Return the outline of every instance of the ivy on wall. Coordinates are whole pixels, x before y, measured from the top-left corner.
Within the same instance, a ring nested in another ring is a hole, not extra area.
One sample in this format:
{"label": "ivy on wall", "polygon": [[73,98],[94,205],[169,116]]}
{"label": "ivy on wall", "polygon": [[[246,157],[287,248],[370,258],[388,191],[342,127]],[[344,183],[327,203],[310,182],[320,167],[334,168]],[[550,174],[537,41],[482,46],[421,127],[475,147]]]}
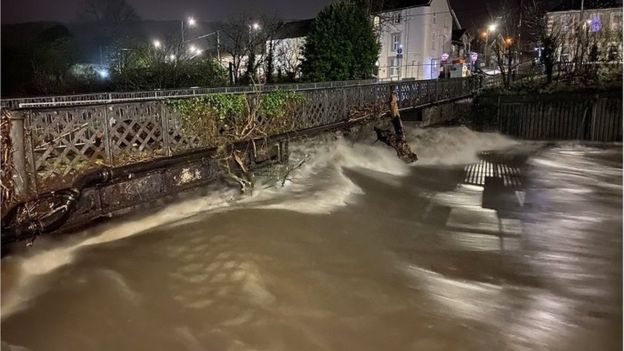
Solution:
{"label": "ivy on wall", "polygon": [[179,113],[184,131],[199,136],[205,146],[213,146],[289,131],[294,125],[294,112],[298,105],[305,103],[306,99],[304,95],[298,92],[277,90],[269,92],[253,94],[216,94],[188,99],[167,100],[165,103]]}

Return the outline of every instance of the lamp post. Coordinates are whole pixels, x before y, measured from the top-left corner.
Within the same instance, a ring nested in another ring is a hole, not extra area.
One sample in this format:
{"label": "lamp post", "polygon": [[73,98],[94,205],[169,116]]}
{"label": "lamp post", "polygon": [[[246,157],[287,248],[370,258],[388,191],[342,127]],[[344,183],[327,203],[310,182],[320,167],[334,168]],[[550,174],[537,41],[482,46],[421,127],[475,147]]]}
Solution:
{"label": "lamp post", "polygon": [[485,37],[485,41],[484,56],[485,54],[486,67],[489,67],[489,63],[490,59],[488,53],[488,49],[489,33],[495,31],[497,26],[495,23],[491,23],[493,24],[488,25],[486,32],[485,32],[481,35]]}
{"label": "lamp post", "polygon": [[[196,24],[196,20],[192,17],[188,17],[186,20],[187,23],[189,28],[191,28],[195,26]],[[184,33],[185,27],[184,29],[185,20],[182,20],[180,21],[181,25],[181,41],[183,42],[185,41],[184,37]]]}

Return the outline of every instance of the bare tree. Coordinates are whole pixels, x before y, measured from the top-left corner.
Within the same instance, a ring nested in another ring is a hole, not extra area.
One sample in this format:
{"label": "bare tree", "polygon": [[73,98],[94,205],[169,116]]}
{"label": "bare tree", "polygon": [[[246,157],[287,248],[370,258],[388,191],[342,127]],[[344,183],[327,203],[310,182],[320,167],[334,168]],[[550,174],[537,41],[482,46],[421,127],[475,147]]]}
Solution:
{"label": "bare tree", "polygon": [[496,36],[490,45],[496,59],[496,63],[500,71],[504,86],[508,88],[510,86],[512,73],[518,64],[517,59],[514,63],[514,58],[518,49],[514,47],[514,43],[519,34],[519,29],[518,24],[521,17],[521,13],[515,1],[511,0],[507,0],[502,2],[498,12],[501,16],[498,16]]}
{"label": "bare tree", "polygon": [[85,0],[79,14],[80,20],[98,22],[110,24],[115,24],[138,21],[139,17],[134,7],[128,4],[126,0]]}
{"label": "bare tree", "polygon": [[233,67],[235,81],[240,82],[244,75],[247,82],[258,82],[257,73],[262,64],[266,62],[266,56],[271,46],[266,44],[272,40],[277,30],[282,26],[283,22],[275,16],[261,16],[258,20],[248,15],[242,14],[231,19],[226,23],[222,25],[225,38],[223,45],[224,51],[230,55]]}
{"label": "bare tree", "polygon": [[298,75],[300,70],[300,65],[303,58],[302,52],[303,42],[306,39],[300,38],[293,39],[277,40],[274,43],[274,50],[275,66],[276,70],[285,74],[291,80],[295,79]]}

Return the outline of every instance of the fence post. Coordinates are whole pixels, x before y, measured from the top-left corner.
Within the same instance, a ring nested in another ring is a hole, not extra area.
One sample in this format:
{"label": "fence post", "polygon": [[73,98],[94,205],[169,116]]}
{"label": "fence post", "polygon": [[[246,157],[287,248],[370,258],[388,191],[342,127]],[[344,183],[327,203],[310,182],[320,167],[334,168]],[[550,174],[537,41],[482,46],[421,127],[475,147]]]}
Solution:
{"label": "fence post", "polygon": [[591,127],[590,139],[591,141],[595,141],[596,139],[595,135],[598,105],[601,103],[601,99],[600,99],[598,94],[596,94],[594,99],[591,101],[592,105],[591,114]]}
{"label": "fence post", "polygon": [[497,127],[499,132],[504,134],[501,123],[501,109],[500,102],[501,98],[499,94],[497,97]]}
{"label": "fence post", "polygon": [[105,141],[104,145],[105,147],[105,151],[108,163],[109,166],[113,166],[112,147],[112,143],[110,130],[112,127],[109,116],[109,105],[105,103],[104,108],[104,117],[105,127],[104,125]]}
{"label": "fence post", "polygon": [[165,110],[165,105],[163,102],[159,102],[160,109],[161,125],[161,131],[163,139],[163,145],[165,149],[166,155],[167,156],[171,156],[172,150],[170,143],[169,135],[168,118],[168,114],[167,116]]}
{"label": "fence post", "polygon": [[24,125],[25,113],[21,111],[12,111],[10,117],[10,136],[13,148],[12,154],[14,171],[13,177],[15,196],[19,198],[25,195],[28,191],[28,185],[26,169],[26,164],[24,130]]}

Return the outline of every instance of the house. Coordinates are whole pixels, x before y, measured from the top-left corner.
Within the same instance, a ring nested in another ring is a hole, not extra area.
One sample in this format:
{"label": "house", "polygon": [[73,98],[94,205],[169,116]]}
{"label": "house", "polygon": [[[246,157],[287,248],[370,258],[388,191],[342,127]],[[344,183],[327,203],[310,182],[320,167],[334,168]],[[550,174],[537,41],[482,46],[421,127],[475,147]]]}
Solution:
{"label": "house", "polygon": [[460,28],[455,16],[447,0],[399,0],[386,2],[376,14],[373,22],[379,27],[381,48],[378,64],[378,76],[379,80],[424,79],[436,79],[440,76],[440,72],[443,64],[450,63],[452,59],[452,32],[454,23]]}
{"label": "house", "polygon": [[273,75],[282,76],[286,77],[291,80],[300,78],[300,65],[303,57],[302,52],[306,37],[312,25],[313,19],[306,19],[297,21],[287,22],[280,26],[277,31],[267,43],[267,53],[272,51],[273,63]]}
{"label": "house", "polygon": [[468,32],[464,29],[454,29],[452,32],[451,46],[451,50],[450,55],[454,58],[467,58],[470,53],[470,45],[472,38]]}
{"label": "house", "polygon": [[[373,21],[378,31],[381,48],[377,63],[379,80],[424,79],[437,79],[446,64],[459,57],[463,58],[470,39],[465,31],[459,34],[457,41],[453,42],[452,32],[454,28],[462,30],[447,0],[386,0],[377,8],[373,8]],[[305,38],[311,27],[313,19],[285,23],[272,40],[267,42],[267,52],[273,48],[273,74],[283,73],[287,76],[299,78],[299,64],[303,58],[302,49],[305,43]]]}
{"label": "house", "polygon": [[[574,1],[557,6],[547,13],[548,25],[549,32],[555,34],[560,40],[560,46],[556,54],[557,62],[573,62],[576,57],[584,57],[583,61],[621,61],[622,57],[622,7],[615,2],[593,1],[585,1],[581,10],[582,1]],[[538,46],[535,51],[540,51]]]}

